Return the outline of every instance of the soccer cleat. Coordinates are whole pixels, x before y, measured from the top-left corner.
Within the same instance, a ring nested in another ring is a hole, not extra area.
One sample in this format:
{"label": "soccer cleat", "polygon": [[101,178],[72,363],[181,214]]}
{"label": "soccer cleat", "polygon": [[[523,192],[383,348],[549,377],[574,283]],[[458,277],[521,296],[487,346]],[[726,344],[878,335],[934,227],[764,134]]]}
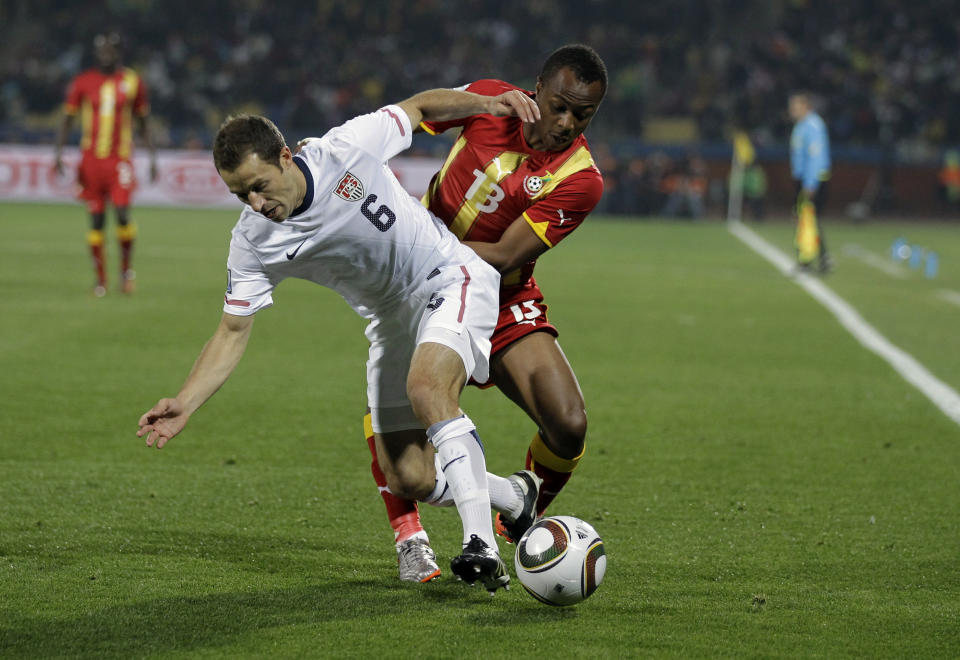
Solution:
{"label": "soccer cleat", "polygon": [[135,289],[135,282],[136,274],[132,269],[128,269],[121,274],[121,291],[125,294],[132,294]]}
{"label": "soccer cleat", "polygon": [[458,578],[471,585],[479,580],[492,596],[498,588],[502,587],[508,591],[510,579],[506,566],[495,549],[490,546],[476,535],[471,535],[469,542],[461,554],[451,560],[451,570]]}
{"label": "soccer cleat", "polygon": [[397,545],[397,555],[399,579],[403,581],[419,582],[424,583],[440,577],[441,571],[435,560],[436,556],[428,541],[421,538],[411,537]]}
{"label": "soccer cleat", "polygon": [[513,521],[505,514],[498,514],[496,518],[496,531],[510,543],[514,543],[533,525],[537,518],[537,512],[536,507],[542,479],[530,470],[521,470],[506,478],[517,485],[523,494],[523,507],[521,512]]}
{"label": "soccer cleat", "polygon": [[93,287],[92,291],[92,295],[97,298],[101,298],[105,296],[107,292],[106,287],[102,284],[98,284]]}

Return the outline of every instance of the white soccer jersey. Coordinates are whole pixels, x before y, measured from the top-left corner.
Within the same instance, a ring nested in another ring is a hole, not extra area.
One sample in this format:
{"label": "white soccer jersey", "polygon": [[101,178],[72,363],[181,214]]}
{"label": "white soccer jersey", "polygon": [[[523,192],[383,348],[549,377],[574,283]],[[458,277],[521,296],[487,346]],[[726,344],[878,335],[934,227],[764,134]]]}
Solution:
{"label": "white soccer jersey", "polygon": [[285,220],[277,224],[246,206],[232,232],[228,264],[228,284],[223,311],[236,315],[249,315],[271,305],[273,288],[288,276],[305,279],[335,290],[363,317],[372,318],[378,309],[387,309],[419,287],[434,269],[476,257],[443,224],[405,191],[385,162],[411,145],[412,129],[407,114],[397,106],[387,106],[376,112],[359,117],[329,131],[321,139],[308,142],[293,160],[306,177],[307,191],[302,204]]}

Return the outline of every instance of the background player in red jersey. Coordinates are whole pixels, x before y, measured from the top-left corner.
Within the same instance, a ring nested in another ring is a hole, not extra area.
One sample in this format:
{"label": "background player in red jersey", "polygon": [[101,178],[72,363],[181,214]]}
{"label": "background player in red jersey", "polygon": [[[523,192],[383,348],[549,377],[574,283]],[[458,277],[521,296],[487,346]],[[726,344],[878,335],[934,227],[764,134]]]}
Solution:
{"label": "background player in red jersey", "polygon": [[[533,96],[540,110],[541,120],[525,125],[517,119],[478,115],[451,122],[421,122],[420,129],[435,134],[457,126],[463,129],[441,169],[433,178],[423,202],[461,239],[502,273],[499,321],[493,336],[490,381],[526,412],[538,427],[526,453],[526,465],[543,480],[537,505],[540,516],[569,479],[583,454],[587,422],[584,400],[575,374],[556,340],[558,332],[548,320],[542,292],[532,275],[537,258],[577,228],[601,198],[603,183],[583,133],[599,107],[607,88],[607,73],[602,59],[587,45],[569,45],[556,50],[543,65]],[[383,496],[397,544],[400,579],[425,582],[440,575],[415,503],[397,498],[384,488],[386,483],[376,459],[368,417],[364,428],[374,456],[372,471]],[[517,87],[499,80],[480,80],[465,87],[468,91],[493,96]]]}
{"label": "background player in red jersey", "polygon": [[147,120],[149,112],[147,91],[143,81],[136,72],[120,65],[121,37],[116,33],[98,35],[93,41],[97,66],[80,73],[70,83],[65,102],[63,119],[56,139],[54,167],[59,175],[63,173],[62,150],[75,118],[80,112],[82,131],[81,145],[82,155],[78,171],[78,180],[81,190],[79,197],[85,201],[91,215],[91,229],[87,236],[96,274],[96,283],[93,290],[95,296],[105,296],[107,283],[104,260],[104,240],[105,208],[108,199],[116,209],[121,260],[120,269],[121,289],[125,294],[133,291],[135,274],[131,268],[132,248],[137,231],[129,216],[130,199],[136,184],[131,158],[133,146],[133,128],[134,122],[150,154],[150,177],[155,181],[157,173],[155,153]]}

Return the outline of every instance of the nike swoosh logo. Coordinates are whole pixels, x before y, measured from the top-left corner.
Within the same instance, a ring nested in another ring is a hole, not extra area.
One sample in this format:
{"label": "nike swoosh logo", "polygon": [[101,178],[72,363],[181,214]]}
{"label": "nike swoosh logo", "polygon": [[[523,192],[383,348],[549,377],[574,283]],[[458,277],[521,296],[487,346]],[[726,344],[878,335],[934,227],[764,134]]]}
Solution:
{"label": "nike swoosh logo", "polygon": [[308,239],[304,239],[297,247],[296,249],[291,252],[288,251],[286,254],[286,258],[289,260],[293,260],[303,245]]}

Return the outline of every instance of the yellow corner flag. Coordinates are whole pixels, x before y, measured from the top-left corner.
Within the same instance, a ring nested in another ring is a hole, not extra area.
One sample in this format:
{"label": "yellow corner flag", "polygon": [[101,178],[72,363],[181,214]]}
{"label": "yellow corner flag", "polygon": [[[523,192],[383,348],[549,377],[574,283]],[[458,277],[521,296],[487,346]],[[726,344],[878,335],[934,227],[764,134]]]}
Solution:
{"label": "yellow corner flag", "polygon": [[820,239],[815,207],[811,201],[803,198],[798,204],[798,222],[795,242],[797,250],[799,263],[804,264],[810,263],[820,255]]}

